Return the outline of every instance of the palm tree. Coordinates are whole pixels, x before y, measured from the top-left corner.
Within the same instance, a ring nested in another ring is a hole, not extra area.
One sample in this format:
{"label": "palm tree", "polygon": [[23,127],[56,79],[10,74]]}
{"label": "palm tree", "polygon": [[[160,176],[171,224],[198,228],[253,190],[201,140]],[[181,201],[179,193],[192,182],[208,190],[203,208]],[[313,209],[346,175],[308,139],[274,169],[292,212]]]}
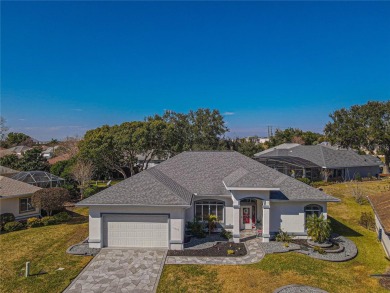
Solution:
{"label": "palm tree", "polygon": [[331,232],[330,220],[324,218],[323,214],[319,217],[315,214],[313,215],[308,217],[306,221],[307,233],[311,238],[314,242],[321,243],[325,242],[330,236]]}

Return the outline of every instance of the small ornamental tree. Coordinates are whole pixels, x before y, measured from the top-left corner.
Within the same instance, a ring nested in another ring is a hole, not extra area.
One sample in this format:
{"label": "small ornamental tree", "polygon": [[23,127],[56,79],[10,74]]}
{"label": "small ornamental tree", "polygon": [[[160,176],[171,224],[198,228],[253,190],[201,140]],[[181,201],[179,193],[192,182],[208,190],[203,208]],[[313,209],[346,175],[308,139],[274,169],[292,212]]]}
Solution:
{"label": "small ornamental tree", "polygon": [[218,220],[216,215],[209,215],[207,218],[209,234],[210,235],[212,231],[216,228]]}
{"label": "small ornamental tree", "polygon": [[63,188],[56,187],[52,188],[41,189],[35,192],[32,196],[32,202],[33,206],[45,210],[50,217],[53,211],[57,210],[61,210],[63,207],[65,202],[70,200],[69,191]]}
{"label": "small ornamental tree", "polygon": [[315,214],[308,217],[306,221],[307,233],[311,238],[314,242],[321,243],[325,242],[330,236],[331,234],[331,230],[330,221],[329,219],[325,219],[323,215],[319,216],[319,217]]}

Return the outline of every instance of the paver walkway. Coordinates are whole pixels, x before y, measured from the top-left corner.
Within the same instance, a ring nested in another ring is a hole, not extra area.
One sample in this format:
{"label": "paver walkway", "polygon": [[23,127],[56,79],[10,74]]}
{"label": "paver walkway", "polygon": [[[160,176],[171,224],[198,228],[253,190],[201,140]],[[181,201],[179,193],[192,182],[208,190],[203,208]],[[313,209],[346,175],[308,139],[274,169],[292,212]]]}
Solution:
{"label": "paver walkway", "polygon": [[166,256],[167,250],[127,249],[102,249],[99,254],[95,257],[64,292],[69,293],[83,292],[84,293],[91,292],[95,293],[102,292],[154,292],[157,287]]}
{"label": "paver walkway", "polygon": [[261,243],[259,239],[255,239],[245,242],[247,251],[247,255],[240,257],[210,257],[178,256],[167,256],[165,264],[209,264],[232,265],[238,265],[254,263],[260,261],[264,257],[265,253],[261,247]]}

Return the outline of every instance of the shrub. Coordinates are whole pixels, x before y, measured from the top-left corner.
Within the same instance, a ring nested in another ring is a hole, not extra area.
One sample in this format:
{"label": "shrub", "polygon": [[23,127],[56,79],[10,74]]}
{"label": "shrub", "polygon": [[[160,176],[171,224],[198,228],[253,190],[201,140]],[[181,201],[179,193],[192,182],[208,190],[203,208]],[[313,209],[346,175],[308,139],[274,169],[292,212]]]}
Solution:
{"label": "shrub", "polygon": [[66,212],[62,212],[58,213],[53,216],[56,221],[59,222],[66,222],[70,220],[71,218],[71,216]]}
{"label": "shrub", "polygon": [[312,184],[311,183],[311,180],[307,178],[296,178],[297,180],[307,184],[308,185]]}
{"label": "shrub", "polygon": [[228,231],[224,229],[223,228],[220,234],[220,236],[228,240],[232,238],[232,232]]}
{"label": "shrub", "polygon": [[359,224],[360,225],[366,228],[366,229],[373,230],[375,229],[375,221],[374,216],[372,213],[368,212],[362,212],[360,218],[358,222]]}
{"label": "shrub", "polygon": [[90,186],[84,189],[83,194],[83,198],[85,198],[90,197],[90,196],[95,194],[101,190],[102,189],[97,186],[94,185]]}
{"label": "shrub", "polygon": [[307,233],[311,238],[314,242],[322,243],[326,241],[330,236],[331,232],[330,220],[329,219],[325,219],[322,214],[319,218],[316,214],[313,215],[308,217],[306,221]]}
{"label": "shrub", "polygon": [[227,254],[230,255],[236,254],[235,253],[235,251],[230,249],[228,251],[227,249]]}
{"label": "shrub", "polygon": [[368,202],[367,198],[362,190],[358,184],[354,185],[356,186],[352,186],[352,195],[356,202],[357,203],[360,205],[364,205],[369,203]]}
{"label": "shrub", "polygon": [[53,210],[61,210],[63,207],[65,202],[69,200],[70,198],[68,190],[58,187],[48,188],[41,189],[35,192],[32,197],[33,206],[44,210],[49,214],[47,215],[51,216]]}
{"label": "shrub", "polygon": [[326,251],[322,248],[318,246],[316,246],[313,248],[314,252],[318,252],[320,254],[326,254]]}
{"label": "shrub", "polygon": [[283,242],[288,243],[292,241],[293,236],[291,236],[286,232],[280,229],[278,234],[276,236],[276,241],[281,242]]}
{"label": "shrub", "polygon": [[13,214],[11,213],[4,213],[0,215],[0,231],[3,228],[6,223],[15,221],[15,218]]}
{"label": "shrub", "polygon": [[208,227],[209,235],[211,234],[211,233],[216,227],[218,220],[216,215],[209,215],[207,218]]}
{"label": "shrub", "polygon": [[362,180],[362,175],[361,177],[360,173],[356,172],[358,173],[355,173],[354,178],[355,180],[361,182]]}
{"label": "shrub", "polygon": [[27,219],[27,225],[29,228],[33,228],[42,226],[43,224],[41,220],[38,218],[35,217]]}
{"label": "shrub", "polygon": [[187,225],[191,232],[191,234],[199,238],[204,238],[206,235],[203,229],[203,224],[196,219],[194,219],[193,222],[188,222]]}
{"label": "shrub", "polygon": [[15,221],[11,221],[13,222],[9,222],[4,225],[4,230],[8,232],[16,231],[20,230],[24,228],[24,225],[22,223]]}
{"label": "shrub", "polygon": [[58,224],[57,223],[57,222],[55,218],[51,216],[46,216],[48,217],[44,217],[41,219],[41,223],[45,226]]}

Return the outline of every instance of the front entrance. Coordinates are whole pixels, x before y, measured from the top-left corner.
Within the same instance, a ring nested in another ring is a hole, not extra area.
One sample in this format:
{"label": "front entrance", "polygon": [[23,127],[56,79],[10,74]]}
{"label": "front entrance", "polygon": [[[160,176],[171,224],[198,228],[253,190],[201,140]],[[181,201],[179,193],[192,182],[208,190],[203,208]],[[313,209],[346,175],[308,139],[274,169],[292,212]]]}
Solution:
{"label": "front entrance", "polygon": [[252,229],[252,211],[253,207],[251,206],[242,206],[240,215],[241,215],[240,225],[240,229]]}

